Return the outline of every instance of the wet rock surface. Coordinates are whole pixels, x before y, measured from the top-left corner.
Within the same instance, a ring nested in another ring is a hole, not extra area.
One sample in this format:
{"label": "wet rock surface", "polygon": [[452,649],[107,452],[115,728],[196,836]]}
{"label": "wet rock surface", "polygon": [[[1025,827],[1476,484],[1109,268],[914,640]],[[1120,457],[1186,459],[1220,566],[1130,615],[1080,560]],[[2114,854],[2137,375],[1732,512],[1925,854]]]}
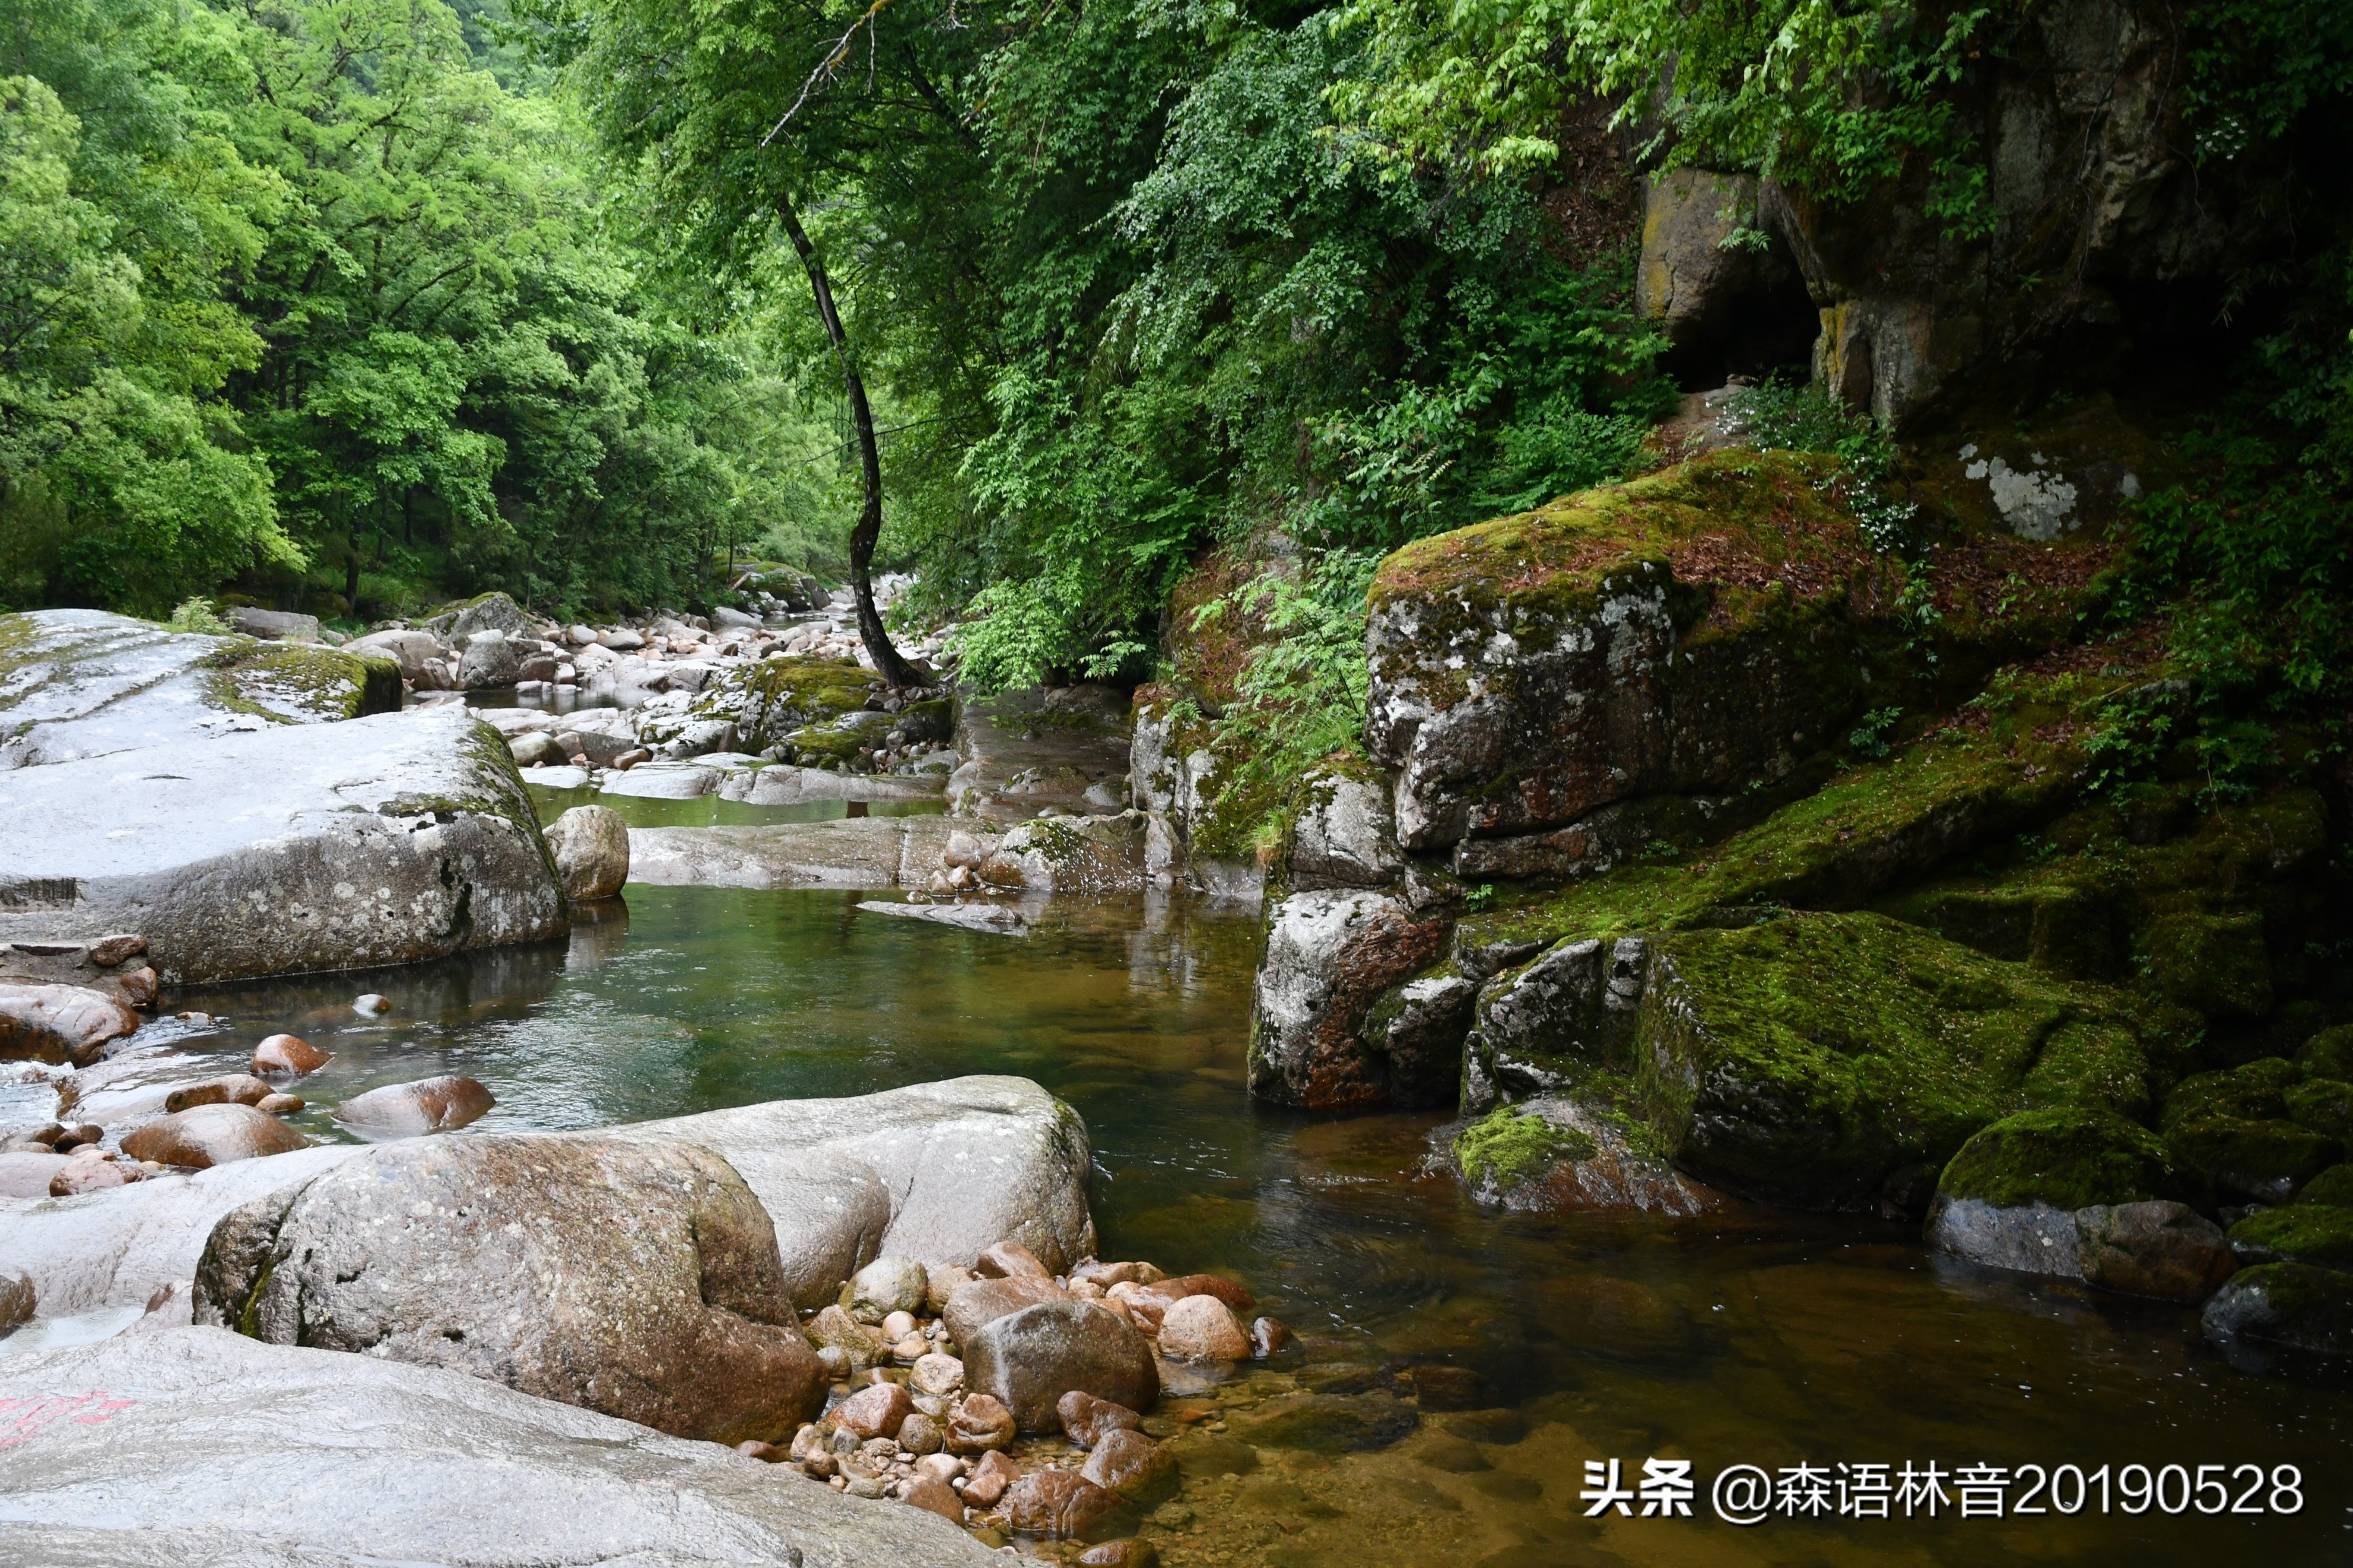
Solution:
{"label": "wet rock surface", "polygon": [[464,1373],[681,1435],[729,1444],[786,1436],[823,1401],[820,1367],[791,1313],[773,1228],[755,1197],[725,1162],[700,1148],[589,1138],[479,1137],[382,1147],[224,1216],[195,1270],[196,1321],[238,1327],[269,1342],[343,1351]]}
{"label": "wet rock surface", "polygon": [[235,1162],[278,1155],[311,1147],[311,1140],[255,1106],[232,1102],[204,1104],[147,1123],[123,1139],[123,1152],[133,1159],[201,1170]]}
{"label": "wet rock surface", "polygon": [[487,1089],[473,1079],[457,1075],[443,1076],[372,1089],[339,1103],[332,1113],[334,1121],[351,1133],[370,1142],[451,1131],[468,1125],[488,1112],[496,1102]]}
{"label": "wet rock surface", "polygon": [[619,815],[608,807],[589,805],[568,808],[546,830],[547,841],[566,896],[579,901],[610,898],[619,893],[629,876],[630,849],[628,827]]}
{"label": "wet rock surface", "polygon": [[1060,1430],[1057,1403],[1073,1388],[1134,1409],[1149,1405],[1158,1395],[1159,1381],[1151,1345],[1124,1317],[1103,1306],[1083,1300],[1040,1302],[990,1320],[967,1340],[960,1340],[969,1386],[994,1395],[1013,1412],[1018,1427],[1026,1432]]}
{"label": "wet rock surface", "polygon": [[70,985],[0,983],[0,1059],[26,1058],[85,1066],[96,1060],[107,1046],[135,1032],[142,1020],[133,1007],[102,992]]}

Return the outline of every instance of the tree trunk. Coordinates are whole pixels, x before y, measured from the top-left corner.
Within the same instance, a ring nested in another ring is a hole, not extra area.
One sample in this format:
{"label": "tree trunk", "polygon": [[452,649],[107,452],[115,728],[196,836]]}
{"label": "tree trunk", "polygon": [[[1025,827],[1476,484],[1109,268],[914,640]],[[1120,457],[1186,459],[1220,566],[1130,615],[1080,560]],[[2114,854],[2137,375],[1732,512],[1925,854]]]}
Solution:
{"label": "tree trunk", "polygon": [[881,521],[881,480],[874,422],[862,380],[854,364],[823,264],[788,201],[779,201],[780,219],[809,277],[821,321],[841,363],[861,461],[863,504],[849,543],[852,581],[860,637],[880,676],[891,685],[903,687],[925,683],[893,646],[874,603],[870,569]]}

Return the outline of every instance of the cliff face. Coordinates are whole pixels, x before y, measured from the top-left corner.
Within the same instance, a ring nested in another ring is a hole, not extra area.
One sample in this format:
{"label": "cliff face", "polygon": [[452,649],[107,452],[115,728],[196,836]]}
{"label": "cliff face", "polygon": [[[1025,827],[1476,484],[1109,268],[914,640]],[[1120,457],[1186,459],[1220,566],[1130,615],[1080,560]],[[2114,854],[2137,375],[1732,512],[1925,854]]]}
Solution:
{"label": "cliff face", "polygon": [[[2279,248],[2290,220],[2277,195],[2277,154],[2198,157],[2183,100],[2189,72],[2176,8],[2148,0],[2071,0],[2035,7],[2003,50],[1982,58],[1951,96],[1964,195],[1973,175],[1979,192],[1969,215],[1956,213],[1957,186],[1926,156],[1912,157],[1899,180],[1853,204],[1816,201],[1755,175],[1681,169],[1647,191],[1640,305],[1675,342],[1674,361],[1691,385],[1803,359],[1839,396],[1900,433],[1966,426],[2018,413],[2054,392],[2105,385],[2133,353],[2200,327],[2214,315],[2227,280]],[[1763,246],[1722,243],[1738,226],[1758,230]]]}

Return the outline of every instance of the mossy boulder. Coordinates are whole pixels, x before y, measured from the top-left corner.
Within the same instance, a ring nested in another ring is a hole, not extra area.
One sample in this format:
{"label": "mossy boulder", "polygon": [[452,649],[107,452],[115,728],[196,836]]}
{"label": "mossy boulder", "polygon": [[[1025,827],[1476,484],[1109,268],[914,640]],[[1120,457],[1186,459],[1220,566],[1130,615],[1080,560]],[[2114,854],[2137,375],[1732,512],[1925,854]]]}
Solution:
{"label": "mossy boulder", "polygon": [[1058,816],[1018,824],[986,858],[978,872],[984,881],[1001,887],[1045,892],[1116,893],[1139,891],[1143,886],[1145,816],[1131,810],[1115,816]]}
{"label": "mossy boulder", "polygon": [[2299,1192],[2295,1201],[2299,1204],[2316,1204],[2353,1208],[2353,1163],[2340,1163],[2327,1168],[2308,1181]]}
{"label": "mossy boulder", "polygon": [[1368,889],[1326,889],[1291,894],[1268,911],[1265,951],[1254,988],[1247,1068],[1250,1091],[1261,1098],[1314,1110],[1379,1104],[1389,1099],[1388,1058],[1367,1036],[1366,1019],[1387,993],[1430,968],[1442,952],[1450,925],[1443,918],[1416,910],[1396,897]]}
{"label": "mossy boulder", "polygon": [[1582,1097],[1546,1096],[1523,1104],[1503,1106],[1464,1127],[1448,1144],[1454,1164],[1479,1202],[1518,1210],[1551,1212],[1601,1210],[1692,1215],[1715,1205],[1715,1195],[1676,1172],[1665,1158],[1650,1130],[1620,1106]]}
{"label": "mossy boulder", "polygon": [[2162,1127],[2175,1162],[2200,1171],[2223,1193],[2264,1203],[2284,1203],[2310,1180],[2345,1157],[2339,1138],[2288,1119],[2288,1093],[2298,1087],[2302,1071],[2293,1063],[2274,1058],[2187,1078],[2175,1087],[2166,1102]]}
{"label": "mossy boulder", "polygon": [[1781,776],[1867,695],[1876,632],[1892,627],[1902,570],[1876,554],[1858,523],[1828,498],[1828,459],[1719,451],[1641,480],[1588,490],[1541,509],[1416,542],[1384,562],[1370,592],[1368,737],[1373,759],[1398,773],[1399,835],[1414,849],[1566,825],[1611,801],[1644,794],[1738,790],[1758,776]]}
{"label": "mossy boulder", "polygon": [[2163,1142],[2149,1131],[2103,1107],[2064,1106],[2018,1112],[1976,1131],[1947,1164],[1938,1184],[1938,1196],[1949,1200],[1976,1199],[1996,1207],[2018,1207],[2036,1204],[2070,1211],[2095,1205],[2113,1205],[2179,1195],[2189,1184],[2171,1163]]}
{"label": "mossy boulder", "polygon": [[2296,1053],[2295,1063],[2312,1078],[2353,1082],[2353,1026],[2339,1026],[2315,1033]]}
{"label": "mossy boulder", "polygon": [[2298,1202],[2290,1205],[2261,1210],[2238,1221],[2228,1232],[2234,1252],[2247,1263],[2295,1262],[2344,1270],[2353,1268],[2353,1206]]}
{"label": "mossy boulder", "polygon": [[2261,912],[2230,914],[2182,911],[2162,914],[2152,921],[2146,935],[2151,983],[2165,997],[2216,1018],[2259,1017],[2270,1012],[2274,997],[2272,971]]}
{"label": "mossy boulder", "polygon": [[2353,1354],[2353,1274],[2301,1263],[2277,1261],[2239,1270],[2207,1304],[2201,1319],[2208,1338],[2224,1343],[2243,1340],[2327,1355]]}
{"label": "mossy boulder", "polygon": [[1679,1168],[1739,1194],[1820,1206],[1868,1206],[1890,1173],[1911,1164],[1944,1165],[1978,1130],[2021,1110],[2068,1107],[2110,1111],[2127,1121],[2149,1109],[2148,1053],[2167,1044],[2167,1025],[2137,1008],[2129,996],[2007,965],[1884,916],[1856,914],[1797,914],[1737,930],[1701,929],[1654,937],[1633,1055],[1645,1117],[1673,1151]]}
{"label": "mossy boulder", "polygon": [[779,657],[764,659],[720,690],[707,691],[692,710],[699,714],[706,708],[715,714],[723,704],[737,723],[741,745],[754,752],[786,741],[797,731],[826,727],[844,715],[863,710],[881,689],[874,677],[853,661]]}
{"label": "mossy boulder", "polygon": [[2282,1096],[2291,1120],[2313,1131],[2338,1141],[2341,1145],[2353,1145],[2353,1084],[2332,1079],[2315,1079],[2288,1088]]}

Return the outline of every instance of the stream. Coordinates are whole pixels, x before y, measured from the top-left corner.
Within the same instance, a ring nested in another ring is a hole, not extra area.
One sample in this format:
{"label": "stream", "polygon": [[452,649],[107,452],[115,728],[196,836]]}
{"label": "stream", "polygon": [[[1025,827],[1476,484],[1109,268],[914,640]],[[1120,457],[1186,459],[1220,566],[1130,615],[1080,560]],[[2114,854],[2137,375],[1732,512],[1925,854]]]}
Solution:
{"label": "stream", "polygon": [[[414,968],[216,988],[184,999],[227,1020],[181,1045],[229,1064],[266,1034],[290,1028],[335,1054],[303,1090],[321,1108],[372,1085],[462,1071],[498,1097],[483,1130],[577,1129],[771,1099],[854,1095],[962,1073],[1016,1073],[1040,1082],[1083,1113],[1095,1153],[1093,1204],[1104,1256],[1232,1274],[1303,1338],[1303,1350],[1187,1400],[1216,1432],[1228,1411],[1286,1388],[1423,1390],[1421,1429],[1384,1450],[1332,1455],[1267,1448],[1251,1473],[1194,1477],[1146,1530],[1167,1564],[1463,1564],[1484,1568],[1628,1563],[2183,1563],[2254,1551],[2285,1564],[2345,1560],[2352,1522],[2343,1456],[2353,1421],[2348,1391],[2229,1363],[2199,1339],[2194,1311],[2090,1294],[1940,1260],[1902,1226],[1861,1219],[1742,1209],[1683,1223],[1482,1210],[1429,1158],[1436,1112],[1314,1119],[1253,1103],[1241,1072],[1259,927],[1255,913],[1178,896],[1056,900],[1023,939],[859,913],[860,893],[636,887],[559,945],[493,952]],[[1936,1517],[1839,1517],[1838,1464],[2081,1467],[2090,1481],[2078,1512],[1962,1518],[1954,1479]],[[1586,1461],[1614,1458],[1632,1487],[1646,1459],[1691,1459],[1701,1481],[1692,1518],[1585,1517]],[[1827,1502],[1740,1529],[1714,1516],[1707,1479],[1737,1464],[1821,1468]],[[2279,1465],[2301,1470],[2300,1511],[2209,1518],[2189,1490],[2201,1466],[2263,1466],[2262,1507]],[[607,799],[638,825],[786,819],[842,810]],[[385,1016],[363,1019],[349,1004],[364,989],[391,999]],[[2137,1465],[2147,1466],[2154,1500],[2127,1513]],[[342,1136],[316,1109],[297,1120],[315,1138]]]}

